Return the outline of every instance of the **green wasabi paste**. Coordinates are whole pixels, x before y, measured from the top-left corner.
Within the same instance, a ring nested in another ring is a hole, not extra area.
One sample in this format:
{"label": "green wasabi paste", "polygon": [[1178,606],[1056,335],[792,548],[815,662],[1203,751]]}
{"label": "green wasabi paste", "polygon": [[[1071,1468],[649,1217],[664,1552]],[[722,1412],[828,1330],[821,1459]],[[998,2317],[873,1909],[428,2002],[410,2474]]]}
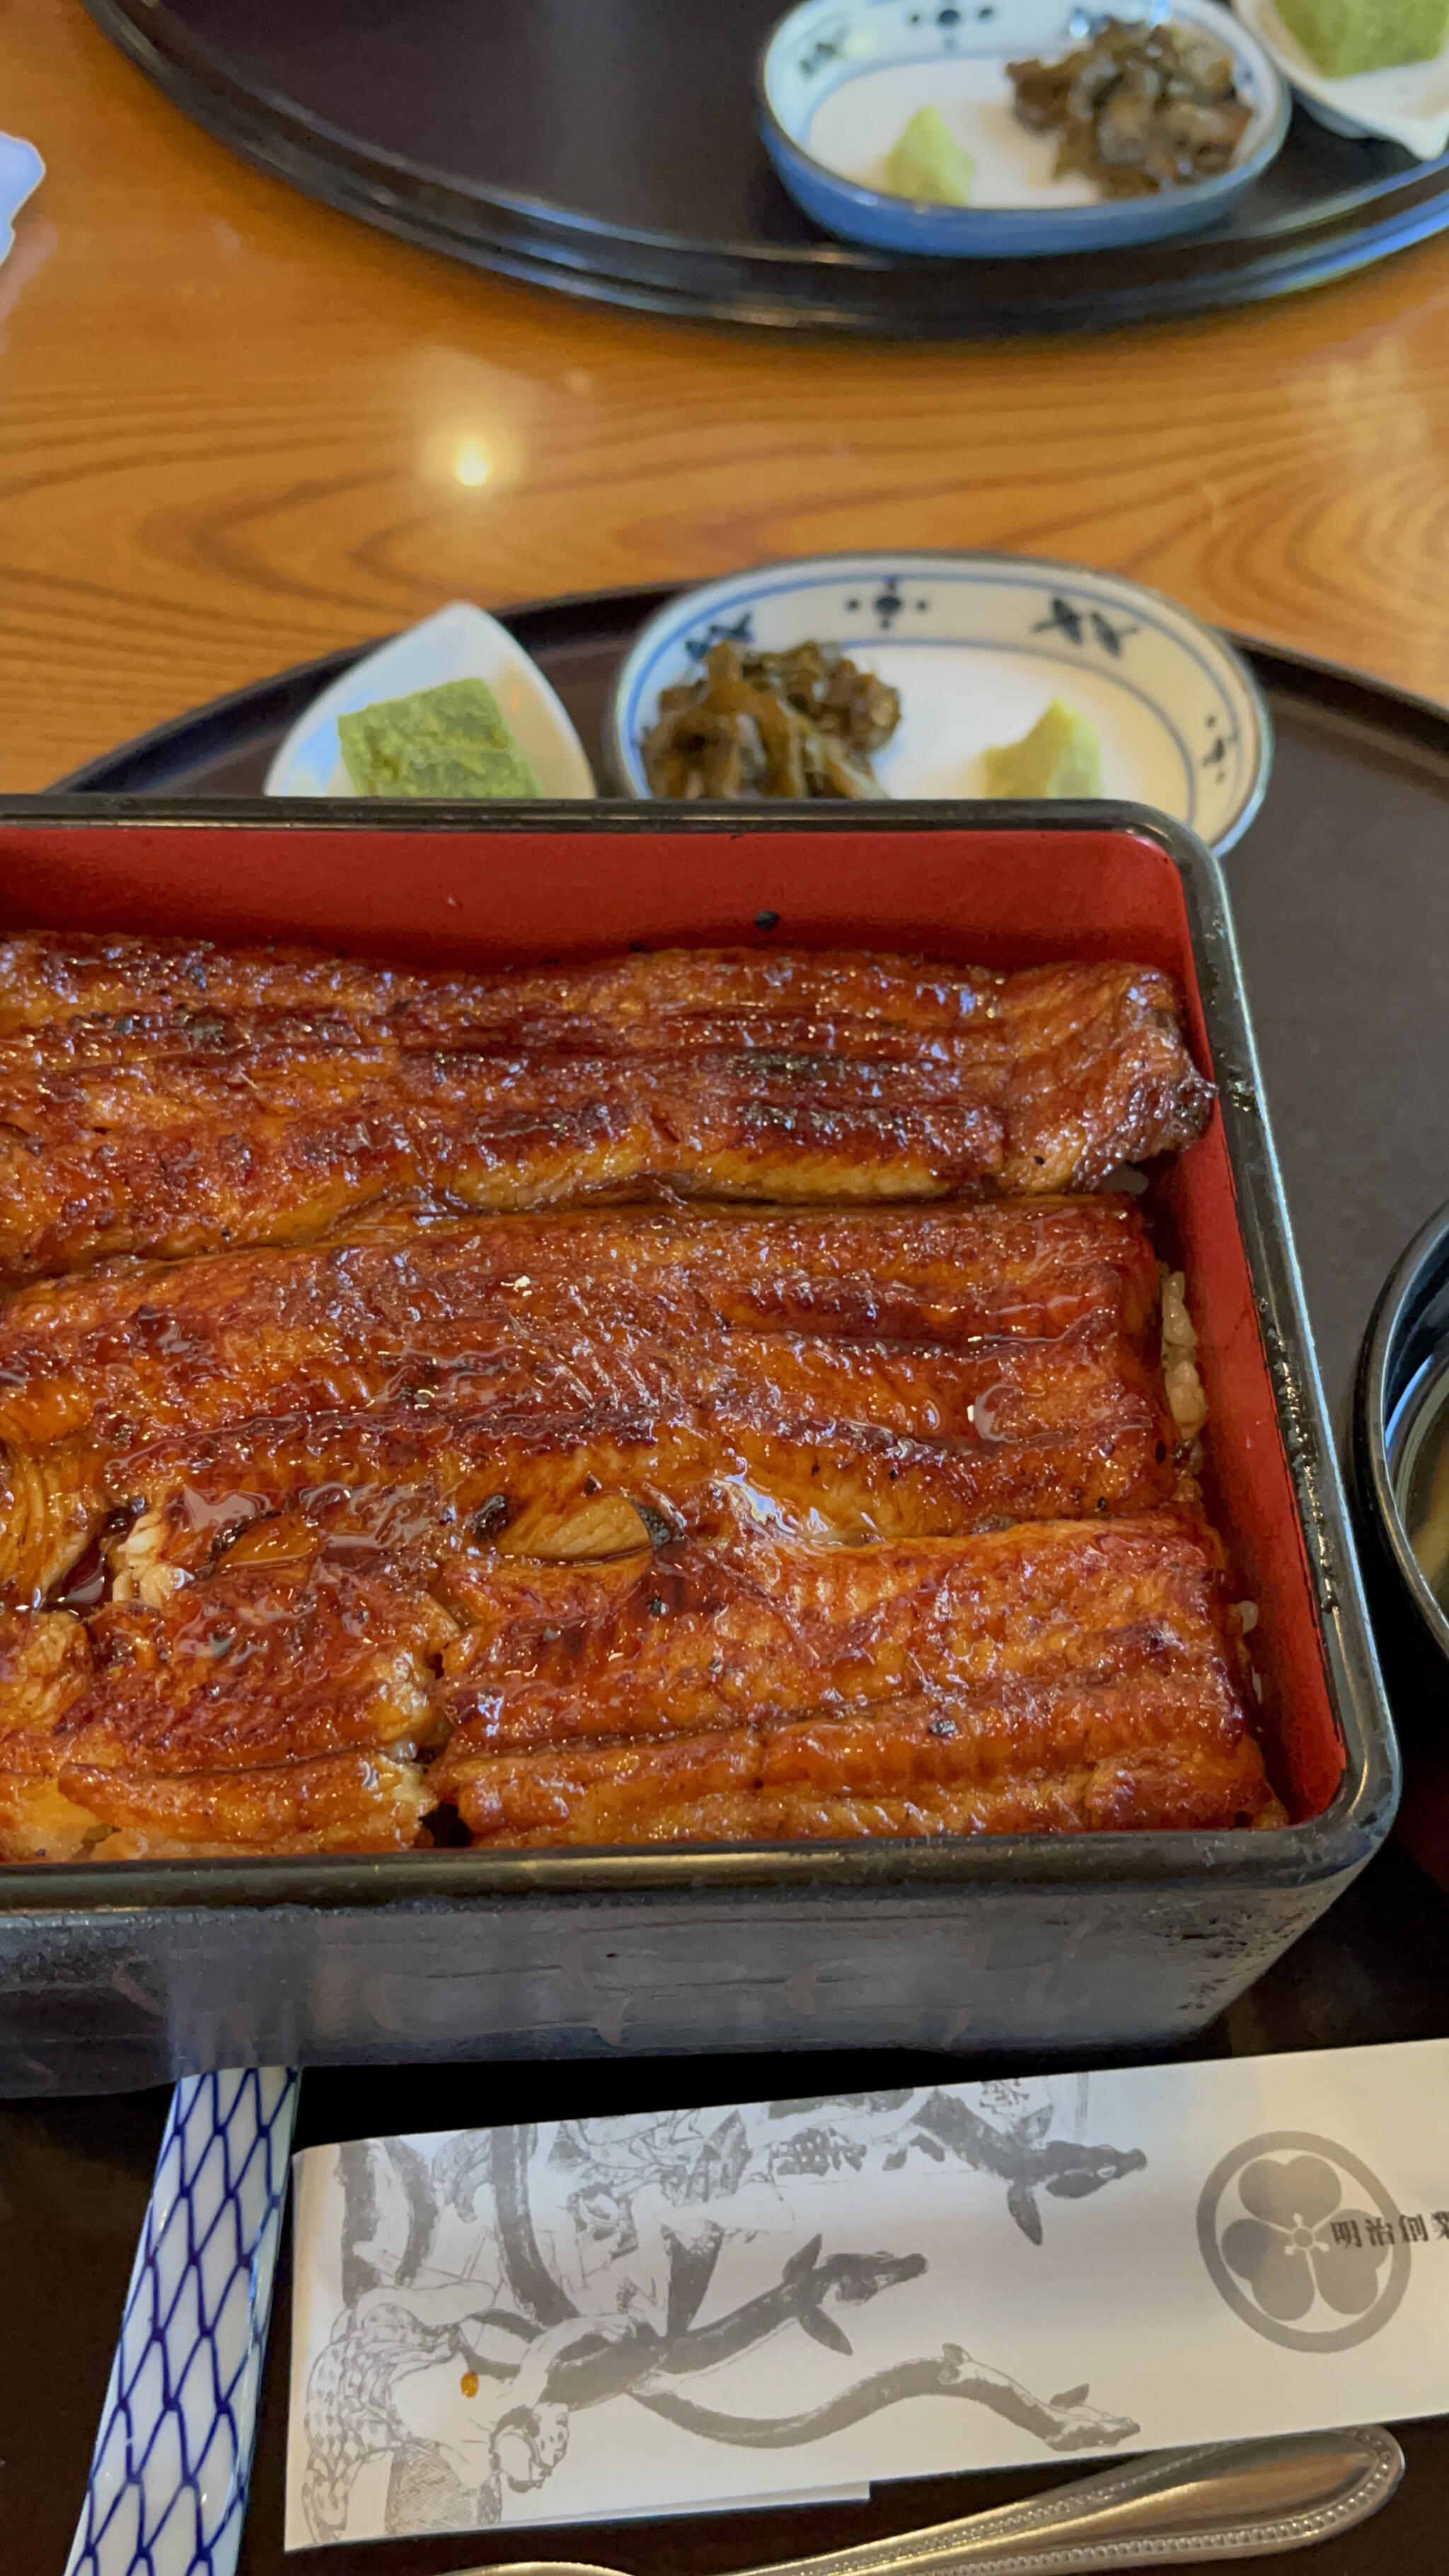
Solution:
{"label": "green wasabi paste", "polygon": [[536,798],[542,791],[509,731],[493,694],[480,679],[466,677],[338,717],[338,731],[343,762],[354,790],[363,796],[459,798]]}
{"label": "green wasabi paste", "polygon": [[985,758],[988,793],[994,797],[1099,797],[1102,793],[1100,743],[1094,728],[1086,717],[1054,699],[1033,728],[1019,743],[986,749]]}
{"label": "green wasabi paste", "polygon": [[886,184],[888,191],[916,202],[963,206],[970,203],[975,173],[975,161],[952,134],[938,108],[928,105],[911,118],[891,151],[886,164]]}

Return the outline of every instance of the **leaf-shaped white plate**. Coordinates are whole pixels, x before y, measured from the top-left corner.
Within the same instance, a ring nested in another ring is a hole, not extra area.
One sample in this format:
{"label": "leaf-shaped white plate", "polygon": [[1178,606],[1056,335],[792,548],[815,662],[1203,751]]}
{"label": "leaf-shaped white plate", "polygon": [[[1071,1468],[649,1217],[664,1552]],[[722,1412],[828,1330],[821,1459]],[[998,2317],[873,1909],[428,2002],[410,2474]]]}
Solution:
{"label": "leaf-shaped white plate", "polygon": [[271,764],[265,783],[266,795],[296,797],[351,796],[353,791],[340,757],[337,720],[343,714],[460,678],[480,678],[492,690],[506,722],[546,798],[589,799],[597,793],[586,754],[564,706],[541,671],[501,624],[470,603],[455,602],[358,661],[315,700],[286,736]]}
{"label": "leaf-shaped white plate", "polygon": [[1269,52],[1315,116],[1331,130],[1346,135],[1378,135],[1398,142],[1422,159],[1435,160],[1449,148],[1449,47],[1427,62],[1392,67],[1346,79],[1330,79],[1320,71],[1282,22],[1271,0],[1233,0],[1238,15]]}

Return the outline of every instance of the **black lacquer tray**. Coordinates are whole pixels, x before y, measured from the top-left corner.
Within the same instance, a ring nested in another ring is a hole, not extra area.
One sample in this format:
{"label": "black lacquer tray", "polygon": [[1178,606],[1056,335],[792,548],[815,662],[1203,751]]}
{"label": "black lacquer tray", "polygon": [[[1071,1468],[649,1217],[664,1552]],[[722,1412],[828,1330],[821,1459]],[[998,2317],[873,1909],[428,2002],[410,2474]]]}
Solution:
{"label": "black lacquer tray", "polygon": [[[1227,866],[1321,1362],[1336,1407],[1379,1281],[1408,1233],[1449,1191],[1449,1098],[1442,1035],[1449,939],[1449,714],[1336,669],[1246,645],[1278,727],[1277,766],[1265,808]],[[0,2311],[18,2324],[0,2339],[5,2564],[59,2576],[75,2519],[166,2103],[161,2095],[0,2103]],[[1449,1904],[1391,1843],[1349,1894],[1189,2052],[1249,2054],[1443,2036],[1449,2029]],[[758,2098],[789,2088],[776,2058],[317,2072],[304,2081],[298,2144],[394,2131]],[[666,2576],[701,2576],[840,2545],[1009,2500],[1074,2473],[1053,2469],[882,2487],[869,2503],[528,2534],[529,2551]],[[180,719],[59,782],[77,790],[254,796],[281,733],[353,653],[333,655]],[[517,2557],[521,2535],[503,2531],[283,2556],[281,2539],[288,2335],[284,2253],[241,2576],[427,2576]],[[1384,2517],[1339,2542],[1272,2562],[1294,2576],[1439,2576],[1449,2504],[1449,2419],[1402,2427],[1410,2476]],[[506,621],[560,690],[593,758],[611,676],[634,629],[668,594],[642,591],[519,609]],[[808,2059],[799,2089],[852,2090],[985,2072],[968,2061],[857,2055]]]}
{"label": "black lacquer tray", "polygon": [[1347,274],[1449,226],[1449,155],[1419,163],[1395,143],[1331,135],[1299,106],[1283,154],[1228,217],[1199,235],[1138,248],[1067,256],[958,261],[892,256],[827,239],[798,211],[775,177],[756,134],[753,60],[784,2],[777,0],[402,0],[84,0],[93,17],[189,115],[255,163],[341,210],[481,268],[602,302],[719,322],[892,338],[973,337],[1095,328],[1242,305]]}

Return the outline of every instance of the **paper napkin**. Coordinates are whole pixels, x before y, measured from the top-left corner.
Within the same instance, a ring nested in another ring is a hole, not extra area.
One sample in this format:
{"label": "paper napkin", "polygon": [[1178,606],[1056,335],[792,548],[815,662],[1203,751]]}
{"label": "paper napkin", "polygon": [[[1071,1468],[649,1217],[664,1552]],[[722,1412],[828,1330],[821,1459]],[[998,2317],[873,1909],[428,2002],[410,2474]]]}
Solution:
{"label": "paper napkin", "polygon": [[812,2494],[854,2494],[885,2478],[1245,2437],[1449,2409],[1449,2041],[1066,2076],[417,2136],[314,2149],[298,2157],[287,2544],[686,2511]]}

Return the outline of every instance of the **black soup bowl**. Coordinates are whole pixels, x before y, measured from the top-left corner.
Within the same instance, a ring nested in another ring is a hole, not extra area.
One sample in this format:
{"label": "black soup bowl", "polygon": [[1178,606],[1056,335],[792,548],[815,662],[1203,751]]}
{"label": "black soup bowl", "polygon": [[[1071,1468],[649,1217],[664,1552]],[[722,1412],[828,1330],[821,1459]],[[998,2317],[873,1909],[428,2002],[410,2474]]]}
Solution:
{"label": "black soup bowl", "polygon": [[1382,1669],[1405,1755],[1405,1791],[1398,1832],[1422,1865],[1449,1889],[1449,1208],[1447,1204],[1415,1236],[1384,1285],[1360,1350],[1352,1399],[1349,1468],[1351,1498]]}

